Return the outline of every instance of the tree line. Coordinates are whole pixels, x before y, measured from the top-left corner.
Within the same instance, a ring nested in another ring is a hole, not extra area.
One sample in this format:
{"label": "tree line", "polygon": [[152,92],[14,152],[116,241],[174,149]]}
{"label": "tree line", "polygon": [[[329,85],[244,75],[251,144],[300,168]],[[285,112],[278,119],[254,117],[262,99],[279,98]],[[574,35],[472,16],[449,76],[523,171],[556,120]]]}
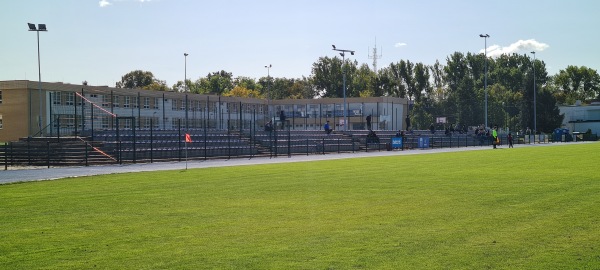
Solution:
{"label": "tree line", "polygon": [[[346,97],[369,97],[390,96],[410,99],[412,105],[409,114],[414,128],[426,129],[439,117],[445,117],[449,123],[465,126],[473,126],[483,124],[485,120],[485,92],[487,92],[488,124],[508,127],[512,130],[523,130],[533,126],[534,88],[536,93],[538,131],[549,132],[561,125],[563,118],[558,109],[557,104],[573,104],[576,100],[587,101],[600,99],[600,76],[597,71],[586,67],[570,66],[549,77],[544,61],[519,54],[505,55],[493,58],[478,54],[456,52],[447,57],[444,65],[437,61],[432,65],[402,60],[391,63],[375,72],[366,64],[360,64],[355,60],[346,59],[344,63],[339,57],[321,57],[313,64],[310,77],[294,78],[276,78],[269,76],[256,79],[242,76],[234,77],[232,73],[223,70],[210,73],[195,80],[179,81],[170,87],[165,82],[158,79],[149,71],[136,70],[125,74],[115,86],[119,88],[131,88],[257,98],[290,99],[334,98],[343,96],[343,73],[346,72]],[[485,69],[487,63],[487,87],[485,87],[486,74]]]}

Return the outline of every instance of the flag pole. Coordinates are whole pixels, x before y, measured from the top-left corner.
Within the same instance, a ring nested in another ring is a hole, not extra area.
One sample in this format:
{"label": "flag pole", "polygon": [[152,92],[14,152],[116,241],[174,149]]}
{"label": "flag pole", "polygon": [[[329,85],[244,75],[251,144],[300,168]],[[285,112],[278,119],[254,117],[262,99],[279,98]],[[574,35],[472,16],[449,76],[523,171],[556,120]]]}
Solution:
{"label": "flag pole", "polygon": [[186,171],[188,168],[188,143],[191,143],[192,141],[190,134],[187,132],[186,131],[185,138],[185,144],[186,166]]}
{"label": "flag pole", "polygon": [[186,171],[188,168],[188,143],[186,140],[186,150],[185,148],[186,156]]}

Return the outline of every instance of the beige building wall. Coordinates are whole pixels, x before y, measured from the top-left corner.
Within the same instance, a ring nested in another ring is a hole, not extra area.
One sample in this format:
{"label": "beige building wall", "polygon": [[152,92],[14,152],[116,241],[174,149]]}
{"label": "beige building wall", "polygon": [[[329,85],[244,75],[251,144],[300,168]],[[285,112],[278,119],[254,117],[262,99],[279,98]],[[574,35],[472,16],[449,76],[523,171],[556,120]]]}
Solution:
{"label": "beige building wall", "polygon": [[40,109],[30,112],[29,110],[30,97],[37,102],[40,100],[37,97],[38,93],[36,92],[33,98],[34,93],[29,89],[27,89],[27,81],[19,81],[16,83],[8,83],[0,82],[0,91],[2,91],[2,102],[0,105],[0,115],[2,115],[2,120],[3,124],[0,130],[0,142],[13,141],[23,137],[27,137],[30,133],[33,124],[30,120],[30,114],[36,114]]}
{"label": "beige building wall", "polygon": [[[284,109],[288,113],[303,117],[289,118],[292,128],[305,129],[321,129],[326,120],[333,120],[338,125],[336,129],[341,129],[340,114],[343,109],[344,98],[277,100],[272,100],[183,93],[115,88],[104,86],[89,86],[42,82],[42,125],[45,135],[50,136],[56,132],[56,127],[46,127],[57,114],[66,116],[59,122],[77,126],[77,122],[67,119],[77,109],[76,114],[80,114],[78,107],[66,105],[68,98],[70,103],[80,103],[80,98],[73,92],[81,93],[83,88],[84,95],[109,113],[113,112],[119,116],[132,116],[137,118],[135,127],[144,127],[147,119],[152,119],[154,128],[172,129],[177,122],[186,118],[185,101],[189,102],[187,113],[194,129],[205,125],[200,117],[208,118],[208,128],[227,128],[227,116],[239,127],[239,119],[242,114],[246,123],[256,111],[256,124],[260,129],[268,119],[268,104],[270,104],[272,116],[278,118],[278,110]],[[13,141],[30,136],[39,136],[38,116],[39,112],[39,87],[37,81],[0,81],[0,91],[2,91],[2,101],[0,108],[3,124],[0,130],[0,142]],[[373,114],[373,129],[404,129],[404,119],[407,109],[407,99],[388,97],[373,97],[369,98],[347,98],[348,109],[361,113],[349,115],[349,129],[363,129],[366,115]],[[139,110],[135,108],[127,109],[123,106],[126,100],[131,103],[134,99],[139,99],[140,108],[144,103],[145,98],[149,98],[148,106]],[[315,116],[315,107],[324,115]],[[93,129],[102,129],[101,124],[97,122]],[[90,129],[90,123],[85,123],[85,128]],[[99,113],[95,118],[103,117]],[[55,96],[59,91],[61,96]],[[332,115],[333,111],[337,116]]]}

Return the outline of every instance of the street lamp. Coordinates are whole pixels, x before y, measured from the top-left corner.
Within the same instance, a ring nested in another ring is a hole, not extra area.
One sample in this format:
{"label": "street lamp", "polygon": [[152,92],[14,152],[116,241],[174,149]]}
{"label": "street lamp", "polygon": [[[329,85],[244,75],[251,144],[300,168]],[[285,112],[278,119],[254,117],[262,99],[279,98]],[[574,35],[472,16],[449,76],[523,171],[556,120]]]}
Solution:
{"label": "street lamp", "polygon": [[534,113],[533,121],[534,119],[534,134],[537,133],[537,116],[536,109],[537,105],[536,100],[536,83],[535,68],[536,56],[536,52],[534,51],[530,52],[533,54],[534,60],[533,65],[533,69],[534,95],[533,105]]}
{"label": "street lamp", "polygon": [[487,40],[490,36],[487,34],[480,34],[479,36],[483,38],[484,38],[484,46],[485,66],[484,85],[485,99],[485,103],[484,107],[485,113],[485,126],[487,129],[488,125],[488,102],[487,83]]}
{"label": "street lamp", "polygon": [[33,31],[37,32],[37,38],[38,60],[38,66],[39,80],[38,85],[39,89],[38,93],[39,99],[39,109],[38,124],[40,136],[42,136],[42,101],[41,80],[41,72],[40,55],[39,36],[39,32],[42,31],[46,32],[47,31],[46,24],[38,24],[38,26],[36,29],[36,25],[31,23],[28,23],[29,29],[29,31]]}
{"label": "street lamp", "polygon": [[342,63],[343,81],[343,89],[344,109],[344,130],[347,130],[348,123],[347,114],[346,91],[346,73],[344,68],[345,58],[345,53],[349,52],[352,56],[356,52],[352,50],[338,49],[337,49],[335,45],[332,45],[334,51],[339,51],[343,59]]}
{"label": "street lamp", "polygon": [[185,86],[184,92],[188,92],[187,85],[187,56],[189,55],[188,53],[184,53],[184,88]]}
{"label": "street lamp", "polygon": [[269,65],[265,65],[265,69],[266,67],[268,71],[267,83],[268,91],[268,108],[269,120],[273,119],[272,118],[270,104],[271,97],[270,86],[270,68],[272,68],[272,66],[270,63]]}
{"label": "street lamp", "polygon": [[187,98],[188,87],[187,86],[187,56],[189,55],[188,53],[184,53],[184,86],[185,88],[184,92],[186,92],[185,105],[185,126],[187,131],[188,129],[189,118],[188,115],[188,104],[189,102]]}

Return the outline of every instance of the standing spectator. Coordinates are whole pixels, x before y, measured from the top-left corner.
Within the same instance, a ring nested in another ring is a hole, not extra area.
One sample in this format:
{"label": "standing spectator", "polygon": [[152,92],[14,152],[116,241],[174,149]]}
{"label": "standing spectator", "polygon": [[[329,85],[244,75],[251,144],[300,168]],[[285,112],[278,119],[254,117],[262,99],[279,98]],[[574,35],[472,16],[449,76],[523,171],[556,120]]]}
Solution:
{"label": "standing spectator", "polygon": [[406,126],[406,130],[410,132],[411,123],[409,115],[407,115],[405,119]]}
{"label": "standing spectator", "polygon": [[281,110],[280,113],[281,129],[284,130],[285,126],[285,122],[286,118],[284,110]]}
{"label": "standing spectator", "polygon": [[366,117],[366,121],[367,129],[370,130],[371,130],[371,115],[369,115]]}
{"label": "standing spectator", "polygon": [[497,131],[497,126],[494,126],[492,130],[492,141],[493,149],[496,149],[499,142]]}
{"label": "standing spectator", "polygon": [[509,148],[514,148],[513,145],[513,140],[512,133],[509,133],[508,136],[508,140]]}
{"label": "standing spectator", "polygon": [[430,125],[430,130],[431,134],[434,134],[435,132],[435,127],[433,123]]}

